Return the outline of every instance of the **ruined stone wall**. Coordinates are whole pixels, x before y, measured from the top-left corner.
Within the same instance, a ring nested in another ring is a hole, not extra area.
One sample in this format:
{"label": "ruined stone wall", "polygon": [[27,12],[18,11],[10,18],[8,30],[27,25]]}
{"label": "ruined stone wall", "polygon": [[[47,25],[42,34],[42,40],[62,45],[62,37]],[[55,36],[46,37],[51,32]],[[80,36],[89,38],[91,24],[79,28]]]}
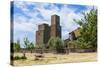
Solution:
{"label": "ruined stone wall", "polygon": [[81,36],[80,33],[79,29],[81,28],[77,28],[77,29],[69,33],[69,38],[70,40],[74,40]]}
{"label": "ruined stone wall", "polygon": [[73,31],[70,33],[69,34],[69,38],[71,41],[76,39],[75,34]]}

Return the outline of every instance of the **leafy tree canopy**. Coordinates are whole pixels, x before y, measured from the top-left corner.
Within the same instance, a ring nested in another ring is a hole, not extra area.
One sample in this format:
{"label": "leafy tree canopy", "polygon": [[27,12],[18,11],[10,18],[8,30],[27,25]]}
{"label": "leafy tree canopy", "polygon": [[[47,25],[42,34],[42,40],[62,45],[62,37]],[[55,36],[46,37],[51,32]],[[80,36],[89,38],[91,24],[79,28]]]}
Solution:
{"label": "leafy tree canopy", "polygon": [[94,8],[89,11],[91,12],[86,13],[84,12],[83,14],[84,18],[80,20],[75,20],[77,24],[78,23],[80,26],[80,30],[79,28],[80,31],[80,35],[81,33],[80,39],[79,37],[75,43],[78,44],[75,46],[82,48],[92,48],[96,49],[97,47],[97,9],[94,9]]}

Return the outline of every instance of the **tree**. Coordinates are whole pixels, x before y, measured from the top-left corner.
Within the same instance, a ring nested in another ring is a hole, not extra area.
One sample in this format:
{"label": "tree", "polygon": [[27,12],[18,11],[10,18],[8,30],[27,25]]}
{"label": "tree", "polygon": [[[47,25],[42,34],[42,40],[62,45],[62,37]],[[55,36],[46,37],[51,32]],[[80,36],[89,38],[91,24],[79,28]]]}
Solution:
{"label": "tree", "polygon": [[29,41],[27,37],[25,38],[24,39],[24,47],[27,48],[29,47]]}
{"label": "tree", "polygon": [[[24,46],[27,50],[29,43],[29,41],[27,37],[25,38],[24,39]],[[23,52],[23,56],[26,57],[26,52]]]}
{"label": "tree", "polygon": [[29,38],[24,38],[24,40],[25,48],[29,49],[33,49],[34,47],[34,46],[33,42],[31,42],[27,39]]}
{"label": "tree", "polygon": [[33,43],[31,41],[27,48],[30,50],[31,50],[31,54],[32,53],[32,49],[34,49],[35,48]]}
{"label": "tree", "polygon": [[81,27],[80,30],[80,35],[81,33],[80,39],[79,37],[76,41],[77,45],[75,46],[83,48],[88,48],[97,49],[97,10],[93,8],[94,9],[91,9],[89,13],[83,13],[84,18],[80,20],[75,20],[80,26]]}
{"label": "tree", "polygon": [[33,43],[31,41],[27,48],[30,49],[31,49],[35,48]]}
{"label": "tree", "polygon": [[51,37],[48,42],[48,46],[47,47],[51,49],[54,49],[55,42],[55,38]]}
{"label": "tree", "polygon": [[55,45],[54,46],[57,52],[60,53],[64,53],[65,51],[64,47],[65,49],[64,43],[61,39],[57,37],[55,41]]}
{"label": "tree", "polygon": [[64,51],[64,42],[59,38],[58,37],[54,38],[53,37],[49,39],[51,40],[48,41],[48,47],[51,49],[56,49],[57,53],[63,53]]}
{"label": "tree", "polygon": [[18,51],[20,48],[20,41],[18,39],[17,42],[13,43],[13,47],[14,51]]}
{"label": "tree", "polygon": [[31,50],[31,54],[32,53],[32,49],[34,49],[35,48],[33,43],[28,40],[28,38],[24,38],[24,40],[25,48]]}

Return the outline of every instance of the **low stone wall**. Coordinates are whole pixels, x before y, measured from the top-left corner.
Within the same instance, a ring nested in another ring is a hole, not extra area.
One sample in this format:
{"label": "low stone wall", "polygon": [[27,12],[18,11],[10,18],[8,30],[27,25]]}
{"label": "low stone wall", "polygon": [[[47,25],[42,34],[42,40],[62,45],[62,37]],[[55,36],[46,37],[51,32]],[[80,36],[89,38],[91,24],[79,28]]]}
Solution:
{"label": "low stone wall", "polygon": [[[32,50],[28,49],[20,49],[17,51],[14,52],[23,53],[23,52],[30,53],[57,53],[56,49],[30,49]],[[68,53],[72,52],[75,53],[83,53],[86,52],[84,53],[89,52],[97,52],[95,50],[91,49],[84,49],[72,48],[68,48],[70,49],[66,48],[66,49],[61,49],[66,51],[63,52]]]}
{"label": "low stone wall", "polygon": [[90,49],[86,49],[88,48],[84,49],[74,48],[70,48],[70,52],[84,53],[85,51],[85,53],[88,52],[96,52],[96,50]]}

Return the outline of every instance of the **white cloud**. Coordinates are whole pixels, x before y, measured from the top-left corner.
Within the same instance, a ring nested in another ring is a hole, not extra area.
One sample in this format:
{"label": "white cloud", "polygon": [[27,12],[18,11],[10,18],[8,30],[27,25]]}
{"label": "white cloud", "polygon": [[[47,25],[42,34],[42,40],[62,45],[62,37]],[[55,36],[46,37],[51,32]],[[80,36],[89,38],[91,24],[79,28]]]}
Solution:
{"label": "white cloud", "polygon": [[[29,19],[24,16],[20,15],[15,15],[14,24],[15,26],[14,27],[15,31],[24,31],[28,32],[29,31],[34,33],[35,35],[35,31],[36,31],[39,24],[46,23],[50,25],[51,23],[51,15],[56,14],[60,16],[60,23],[62,27],[62,38],[64,39],[68,38],[68,33],[77,28],[79,26],[72,20],[75,19],[81,19],[83,17],[81,13],[75,13],[75,10],[77,9],[72,9],[70,8],[66,5],[65,5],[59,10],[54,4],[50,4],[50,8],[52,9],[45,9],[45,7],[49,4],[45,3],[40,3],[26,2],[15,2],[15,5],[22,10],[24,14],[32,18]],[[33,5],[35,6],[34,9],[29,10],[29,8],[27,8],[27,5]],[[44,18],[42,19],[38,17],[37,16],[38,15],[40,15]]]}
{"label": "white cloud", "polygon": [[25,31],[31,31],[36,29],[36,25],[32,23],[16,23],[15,21],[14,26],[15,31],[16,30]]}

